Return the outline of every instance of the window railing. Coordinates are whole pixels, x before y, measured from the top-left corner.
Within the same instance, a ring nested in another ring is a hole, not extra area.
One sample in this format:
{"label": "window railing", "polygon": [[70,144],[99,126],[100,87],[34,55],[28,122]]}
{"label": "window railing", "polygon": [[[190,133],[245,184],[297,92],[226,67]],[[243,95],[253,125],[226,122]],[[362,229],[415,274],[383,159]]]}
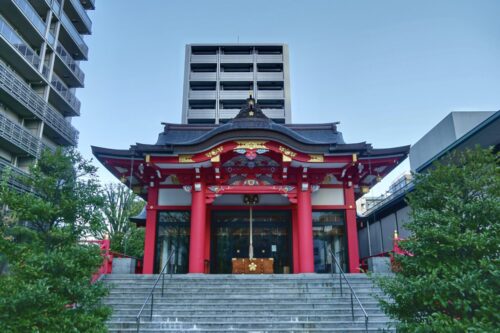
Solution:
{"label": "window railing", "polygon": [[31,192],[31,188],[21,181],[18,178],[29,177],[28,173],[14,166],[7,162],[0,159],[0,179],[3,178],[5,172],[9,170],[10,174],[7,180],[7,184],[13,188],[23,192]]}
{"label": "window railing", "polygon": [[83,7],[83,6],[79,0],[71,0],[71,2],[73,6],[78,13],[83,22],[89,31],[91,30],[92,23],[87,13]]}
{"label": "window railing", "polygon": [[38,157],[42,148],[42,144],[40,140],[36,137],[26,130],[21,126],[12,121],[2,114],[0,114],[0,136],[11,143],[20,148],[34,157]]}
{"label": "window railing", "polygon": [[0,62],[0,88],[2,88],[15,98],[38,118],[45,122],[48,126],[58,133],[71,145],[76,145],[78,138],[78,132],[60,113],[55,110],[37,94],[23,81],[3,65]]}
{"label": "window railing", "polygon": [[83,84],[85,75],[78,65],[70,55],[68,51],[59,43],[56,48],[56,51],[63,61],[68,67],[75,75],[82,84]]}
{"label": "window railing", "polygon": [[[34,50],[18,35],[15,31],[5,20],[1,15],[0,17],[0,33],[13,47],[17,49],[20,54],[36,69],[38,70],[41,62],[40,58]],[[48,73],[48,69],[46,72]]]}
{"label": "window railing", "polygon": [[54,72],[52,76],[51,84],[74,110],[78,113],[80,109],[81,104],[80,102],[76,97],[63,82]]}
{"label": "window railing", "polygon": [[40,33],[43,37],[44,36],[46,28],[46,26],[44,22],[40,17],[33,7],[25,0],[14,0],[14,2],[20,9],[28,19],[35,27]]}
{"label": "window railing", "polygon": [[88,54],[88,47],[85,43],[83,39],[78,32],[71,21],[65,13],[63,12],[61,16],[61,20],[62,24],[68,32],[81,51],[83,55],[87,56]]}

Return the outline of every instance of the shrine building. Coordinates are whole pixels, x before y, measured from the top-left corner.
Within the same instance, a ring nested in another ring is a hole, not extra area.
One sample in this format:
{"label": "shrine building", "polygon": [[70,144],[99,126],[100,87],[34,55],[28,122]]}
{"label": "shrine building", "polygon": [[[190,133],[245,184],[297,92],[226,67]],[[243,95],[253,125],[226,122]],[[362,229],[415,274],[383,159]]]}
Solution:
{"label": "shrine building", "polygon": [[359,250],[355,200],[367,191],[408,156],[409,146],[377,149],[366,143],[346,143],[337,128],[338,123],[310,124],[279,124],[266,116],[251,95],[235,118],[223,124],[165,124],[156,144],[136,144],[125,150],[92,147],[93,154],[108,170],[147,202],[145,220],[138,219],[138,225],[145,228],[143,274],[159,273],[173,249],[176,273],[203,273],[217,274],[234,272],[234,261],[247,258],[265,259],[271,262],[271,273],[326,273],[337,270],[329,254],[333,253],[345,272],[359,273]]}

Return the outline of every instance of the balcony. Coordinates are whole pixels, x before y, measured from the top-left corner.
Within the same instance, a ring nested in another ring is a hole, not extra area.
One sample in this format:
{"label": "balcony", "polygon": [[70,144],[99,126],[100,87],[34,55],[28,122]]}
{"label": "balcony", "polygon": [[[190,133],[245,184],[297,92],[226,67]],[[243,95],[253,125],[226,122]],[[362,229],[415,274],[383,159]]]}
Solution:
{"label": "balcony", "polygon": [[246,100],[249,96],[249,91],[247,90],[221,90],[219,93],[219,98],[222,100]]}
{"label": "balcony", "polygon": [[274,119],[281,119],[285,118],[285,113],[284,109],[276,108],[267,108],[269,109],[263,108],[262,110],[265,115],[269,118]]}
{"label": "balcony", "polygon": [[91,34],[92,23],[89,17],[80,0],[71,0],[65,2],[69,2],[70,6],[68,6],[68,13],[72,19],[72,21],[79,33],[84,34]]}
{"label": "balcony", "polygon": [[253,54],[222,54],[220,57],[220,62],[223,63],[253,63]]}
{"label": "balcony", "polygon": [[[46,29],[46,25],[42,18],[41,18],[36,11],[27,0],[13,0],[12,2],[22,13],[32,26],[39,33],[39,37],[43,38],[45,34]],[[17,20],[17,24],[21,24],[22,20],[18,20],[16,16],[13,18]],[[22,29],[26,31],[28,30]],[[23,28],[25,27],[20,27]]]}
{"label": "balcony", "polygon": [[0,178],[5,171],[10,169],[10,176],[7,180],[8,185],[13,188],[22,192],[29,192],[31,191],[30,187],[25,185],[23,182],[18,180],[18,178],[29,177],[29,174],[22,170],[14,166],[7,162],[0,159]]}
{"label": "balcony", "polygon": [[220,81],[253,81],[254,76],[254,72],[221,72],[219,77]]}
{"label": "balcony", "polygon": [[261,99],[284,99],[284,91],[282,90],[258,90],[256,97],[260,100]]}
{"label": "balcony", "polygon": [[48,77],[48,68],[45,66],[42,67],[42,74],[38,70],[41,64],[41,60],[37,53],[30,47],[4,19],[0,15],[0,57],[5,59],[21,74],[27,79],[33,81],[43,81],[42,76],[46,78]]}
{"label": "balcony", "polygon": [[5,103],[11,105],[12,108],[18,110],[23,116],[30,117],[34,116],[46,123],[45,129],[57,143],[66,146],[71,145],[76,146],[78,138],[78,132],[60,113],[55,110],[48,104],[26,84],[3,65],[0,62],[0,99]]}
{"label": "balcony", "polygon": [[190,108],[188,111],[188,118],[193,119],[214,119],[215,117],[215,109],[194,109]]}
{"label": "balcony", "polygon": [[258,72],[257,75],[257,81],[283,81],[284,79],[284,77],[283,72]]}
{"label": "balcony", "polygon": [[[80,109],[81,103],[57,75],[54,72],[52,75],[51,84],[54,89],[51,89],[49,95],[49,101],[68,115],[73,116],[78,116],[80,113]],[[54,90],[56,93],[52,93]]]}
{"label": "balcony", "polygon": [[60,17],[63,29],[61,30],[60,37],[60,41],[62,41],[66,47],[66,48],[72,55],[72,56],[78,60],[88,59],[88,47],[79,33],[71,21],[63,11],[61,17]]}
{"label": "balcony", "polygon": [[42,144],[40,140],[25,129],[21,126],[12,121],[2,114],[0,114],[0,144],[1,146],[1,141],[5,141],[9,143],[8,149],[18,154],[28,153],[30,155],[36,158],[38,157],[42,148]]}
{"label": "balcony", "polygon": [[257,62],[260,63],[279,63],[283,62],[283,55],[281,54],[257,54]]}
{"label": "balcony", "polygon": [[81,3],[84,8],[88,10],[94,10],[95,8],[95,0],[80,0]]}
{"label": "balcony", "polygon": [[216,98],[216,91],[214,90],[190,90],[189,93],[189,99],[193,99],[210,100],[215,100]]}
{"label": "balcony", "polygon": [[[67,50],[59,43],[56,48],[56,53],[61,61],[61,63],[56,62],[55,67],[58,72],[62,72],[62,75],[66,77],[70,80],[70,85],[83,87],[85,75],[73,58],[72,58]],[[58,66],[63,64],[65,66]]]}
{"label": "balcony", "polygon": [[219,118],[222,119],[231,119],[235,117],[239,113],[240,109],[236,109],[220,109],[219,112]]}
{"label": "balcony", "polygon": [[192,54],[191,57],[191,63],[216,63],[217,61],[217,55],[215,54]]}
{"label": "balcony", "polygon": [[191,72],[190,75],[190,80],[193,81],[215,81],[216,79],[216,72]]}

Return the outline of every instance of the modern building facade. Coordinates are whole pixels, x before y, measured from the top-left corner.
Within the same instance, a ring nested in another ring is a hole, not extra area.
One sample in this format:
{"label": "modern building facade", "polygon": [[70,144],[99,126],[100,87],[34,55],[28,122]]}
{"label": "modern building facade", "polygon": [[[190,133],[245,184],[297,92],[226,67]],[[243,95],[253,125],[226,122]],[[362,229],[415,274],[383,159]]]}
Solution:
{"label": "modern building facade", "polygon": [[182,123],[197,124],[217,124],[226,122],[235,117],[244,103],[250,91],[266,115],[278,123],[291,123],[289,56],[287,44],[192,44],[186,45],[183,108]]}
{"label": "modern building facade", "polygon": [[345,143],[336,123],[316,124],[280,124],[267,117],[263,109],[250,96],[235,117],[224,124],[166,124],[156,144],[138,144],[124,150],[92,147],[94,155],[109,171],[139,194],[147,201],[145,218],[135,220],[146,229],[143,272],[148,274],[161,271],[173,250],[178,273],[230,273],[235,271],[235,261],[252,258],[272,263],[272,273],[327,273],[335,270],[332,253],[346,272],[359,273],[358,235],[356,223],[356,199],[362,195],[362,188],[372,186],[407,156],[409,146],[381,149],[375,149],[368,143]]}
{"label": "modern building facade", "polygon": [[[493,147],[497,152],[500,147],[500,111],[477,111],[475,112],[452,112],[448,115],[411,147],[409,157],[412,171],[419,173],[424,172],[429,169],[434,161],[438,160],[453,150],[462,150],[479,145],[483,147]],[[360,252],[361,260],[376,256],[383,256],[393,249],[393,239],[395,230],[401,238],[406,238],[411,235],[404,225],[410,221],[410,208],[405,199],[407,194],[414,190],[414,185],[409,176],[405,175],[395,182],[387,195],[381,198],[369,198],[365,200],[366,210],[361,212],[362,213],[358,220]],[[375,205],[369,205],[369,201],[375,202]]]}
{"label": "modern building facade", "polygon": [[[88,47],[82,37],[91,33],[92,23],[86,11],[94,9],[95,0],[0,0],[0,172],[10,166],[15,174],[25,174],[30,164],[38,158],[44,149],[52,150],[59,146],[77,146],[78,132],[71,124],[72,117],[80,116],[80,102],[75,95],[76,89],[84,86],[85,76],[80,67],[80,62],[88,59]],[[23,190],[22,186],[12,179],[11,185]]]}

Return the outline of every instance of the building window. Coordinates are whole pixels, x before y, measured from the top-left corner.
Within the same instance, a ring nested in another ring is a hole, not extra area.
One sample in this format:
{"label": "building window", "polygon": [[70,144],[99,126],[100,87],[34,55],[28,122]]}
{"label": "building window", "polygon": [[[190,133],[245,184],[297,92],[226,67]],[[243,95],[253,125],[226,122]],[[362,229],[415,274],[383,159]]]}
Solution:
{"label": "building window", "polygon": [[[173,273],[184,274],[188,272],[189,245],[190,231],[190,211],[160,211],[158,217],[158,222],[156,242],[155,272],[159,273],[166,263],[171,252],[175,249],[174,258],[174,262]],[[167,272],[170,272],[170,267],[167,267]]]}
{"label": "building window", "polygon": [[339,272],[338,268],[331,258],[330,251],[333,253],[345,273],[347,258],[346,248],[345,215],[344,211],[320,210],[322,211],[313,211],[313,233],[314,255],[314,264],[316,273],[322,273]]}

